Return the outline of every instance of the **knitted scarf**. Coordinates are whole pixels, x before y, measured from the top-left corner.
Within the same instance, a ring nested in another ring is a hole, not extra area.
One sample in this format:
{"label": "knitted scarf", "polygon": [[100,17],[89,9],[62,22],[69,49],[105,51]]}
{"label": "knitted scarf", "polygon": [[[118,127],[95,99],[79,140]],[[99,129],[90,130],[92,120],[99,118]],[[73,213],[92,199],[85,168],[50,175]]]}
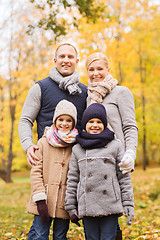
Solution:
{"label": "knitted scarf", "polygon": [[49,74],[50,78],[56,82],[59,86],[60,89],[64,90],[68,90],[69,94],[76,95],[74,94],[80,93],[82,92],[78,85],[80,81],[79,74],[77,70],[74,71],[72,75],[66,76],[64,77],[58,72],[56,67],[53,67],[50,72]]}
{"label": "knitted scarf", "polygon": [[45,134],[47,138],[47,142],[54,147],[66,147],[75,142],[76,140],[76,136],[78,133],[77,129],[73,128],[75,129],[72,130],[67,134],[60,131],[59,132],[57,128],[54,128],[53,130],[52,126],[50,127],[46,127],[46,131]]}
{"label": "knitted scarf", "polygon": [[84,131],[79,132],[79,133],[76,138],[77,142],[81,145],[82,148],[87,149],[91,149],[103,147],[108,143],[114,139],[114,132],[110,131],[107,127],[105,130],[98,134],[91,134]]}
{"label": "knitted scarf", "polygon": [[91,103],[98,102],[98,103],[102,103],[103,102],[103,98],[107,95],[106,94],[110,93],[112,89],[116,86],[118,82],[117,80],[113,78],[111,74],[110,74],[108,75],[107,75],[105,79],[101,82],[93,82],[91,83],[89,79],[88,84],[88,95],[91,99]]}

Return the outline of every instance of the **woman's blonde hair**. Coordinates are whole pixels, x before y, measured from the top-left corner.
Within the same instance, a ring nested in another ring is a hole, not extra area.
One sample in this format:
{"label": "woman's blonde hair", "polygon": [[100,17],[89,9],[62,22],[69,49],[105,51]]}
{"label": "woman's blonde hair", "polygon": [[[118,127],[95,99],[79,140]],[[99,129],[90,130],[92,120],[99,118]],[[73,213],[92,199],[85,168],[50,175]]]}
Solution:
{"label": "woman's blonde hair", "polygon": [[108,69],[109,65],[109,61],[106,55],[100,52],[96,52],[92,54],[87,57],[86,63],[86,67],[88,70],[89,65],[94,61],[99,60],[103,60],[106,64]]}

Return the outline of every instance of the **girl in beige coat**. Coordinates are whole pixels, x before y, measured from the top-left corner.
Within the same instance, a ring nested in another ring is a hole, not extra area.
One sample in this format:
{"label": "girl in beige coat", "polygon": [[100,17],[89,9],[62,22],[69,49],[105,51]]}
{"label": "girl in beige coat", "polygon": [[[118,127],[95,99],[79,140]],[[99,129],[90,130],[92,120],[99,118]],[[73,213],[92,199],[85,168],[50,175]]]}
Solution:
{"label": "girl in beige coat", "polygon": [[49,239],[49,231],[52,220],[54,218],[53,229],[53,240],[63,240],[67,239],[66,236],[69,226],[69,217],[68,213],[64,210],[64,201],[68,168],[70,158],[73,144],[75,142],[75,138],[78,133],[77,129],[75,129],[77,118],[77,112],[76,108],[72,103],[65,100],[61,100],[56,107],[53,119],[53,125],[50,127],[46,127],[43,137],[38,141],[38,146],[39,148],[36,152],[36,154],[40,160],[37,161],[37,165],[33,166],[31,170],[31,196],[30,201],[28,207],[28,212],[34,215],[34,220],[28,236],[29,240],[34,239],[45,240]]}

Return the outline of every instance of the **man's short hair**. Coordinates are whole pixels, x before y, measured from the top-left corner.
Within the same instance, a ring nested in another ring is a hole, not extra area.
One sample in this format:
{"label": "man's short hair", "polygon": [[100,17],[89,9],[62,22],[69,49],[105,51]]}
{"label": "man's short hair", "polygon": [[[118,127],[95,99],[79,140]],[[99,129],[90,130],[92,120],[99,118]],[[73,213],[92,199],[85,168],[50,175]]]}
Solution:
{"label": "man's short hair", "polygon": [[64,45],[68,45],[72,47],[74,48],[72,49],[74,49],[76,53],[76,57],[78,58],[78,51],[76,47],[74,46],[75,45],[69,42],[64,42],[60,44],[55,51],[55,57],[54,55],[55,59],[57,57],[57,53],[60,47]]}

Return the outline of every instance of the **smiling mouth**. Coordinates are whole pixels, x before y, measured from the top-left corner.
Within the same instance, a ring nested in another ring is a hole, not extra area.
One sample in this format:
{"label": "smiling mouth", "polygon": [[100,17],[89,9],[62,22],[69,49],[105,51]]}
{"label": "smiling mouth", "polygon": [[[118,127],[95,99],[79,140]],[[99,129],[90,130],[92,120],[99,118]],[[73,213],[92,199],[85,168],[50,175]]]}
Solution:
{"label": "smiling mouth", "polygon": [[94,80],[98,80],[102,78],[103,77],[93,77]]}
{"label": "smiling mouth", "polygon": [[91,129],[91,131],[99,131],[99,129]]}
{"label": "smiling mouth", "polygon": [[62,128],[67,129],[69,127],[67,126],[59,126]]}
{"label": "smiling mouth", "polygon": [[69,128],[67,127],[60,127],[60,130],[63,132],[68,132],[69,130]]}
{"label": "smiling mouth", "polygon": [[71,66],[66,65],[62,65],[63,68],[69,68]]}

